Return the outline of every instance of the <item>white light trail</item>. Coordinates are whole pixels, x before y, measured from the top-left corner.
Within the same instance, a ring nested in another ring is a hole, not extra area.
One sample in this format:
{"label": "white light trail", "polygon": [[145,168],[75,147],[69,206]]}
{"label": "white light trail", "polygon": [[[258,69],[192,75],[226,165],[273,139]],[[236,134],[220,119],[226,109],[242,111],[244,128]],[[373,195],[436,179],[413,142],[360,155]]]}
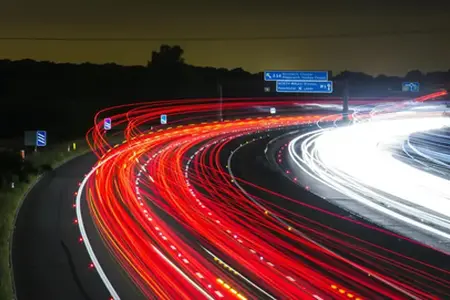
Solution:
{"label": "white light trail", "polygon": [[[403,143],[414,133],[441,129],[450,126],[450,119],[437,114],[428,114],[415,113],[409,114],[391,113],[379,115],[367,122],[357,123],[351,126],[328,130],[322,130],[296,137],[289,145],[289,154],[294,163],[305,172],[319,181],[346,196],[355,200],[364,205],[433,234],[450,240],[450,181],[409,165],[395,158],[391,147],[402,149]],[[424,157],[431,161],[430,157]]]}

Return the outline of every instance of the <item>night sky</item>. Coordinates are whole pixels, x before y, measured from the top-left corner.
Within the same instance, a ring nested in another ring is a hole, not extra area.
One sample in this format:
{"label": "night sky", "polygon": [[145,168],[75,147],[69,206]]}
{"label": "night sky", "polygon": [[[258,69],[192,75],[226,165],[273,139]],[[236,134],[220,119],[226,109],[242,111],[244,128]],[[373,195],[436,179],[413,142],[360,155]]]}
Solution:
{"label": "night sky", "polygon": [[[118,37],[133,38],[178,38],[212,37],[217,39],[224,38],[268,37],[342,34],[421,30],[440,28],[448,28],[450,32],[449,1],[422,1],[379,0],[375,1],[266,1],[235,0],[223,1],[163,1],[159,4],[151,4],[149,0],[69,0],[8,0],[0,2],[0,37],[114,38]],[[131,42],[104,41],[100,42],[72,41],[22,41],[0,40],[0,58],[20,59],[25,58],[63,62],[90,62],[97,63],[114,62],[126,65],[144,65],[161,43],[180,44],[185,50],[186,61],[190,64],[231,68],[240,67],[253,72],[268,69],[330,69],[336,72],[344,70],[361,71],[372,74],[404,75],[408,70],[419,69],[423,71],[450,70],[450,33],[434,33],[417,35],[399,35],[358,38],[323,38],[288,40],[204,41],[147,41]],[[304,4],[310,2],[317,4]]]}

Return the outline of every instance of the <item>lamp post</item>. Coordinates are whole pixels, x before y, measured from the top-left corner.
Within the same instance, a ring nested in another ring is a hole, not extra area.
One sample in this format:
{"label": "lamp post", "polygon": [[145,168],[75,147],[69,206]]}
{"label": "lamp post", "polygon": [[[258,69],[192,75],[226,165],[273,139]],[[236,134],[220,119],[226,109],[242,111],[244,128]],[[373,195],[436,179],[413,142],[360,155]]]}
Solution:
{"label": "lamp post", "polygon": [[218,86],[219,98],[219,118],[220,122],[223,122],[223,99],[222,86],[219,82]]}

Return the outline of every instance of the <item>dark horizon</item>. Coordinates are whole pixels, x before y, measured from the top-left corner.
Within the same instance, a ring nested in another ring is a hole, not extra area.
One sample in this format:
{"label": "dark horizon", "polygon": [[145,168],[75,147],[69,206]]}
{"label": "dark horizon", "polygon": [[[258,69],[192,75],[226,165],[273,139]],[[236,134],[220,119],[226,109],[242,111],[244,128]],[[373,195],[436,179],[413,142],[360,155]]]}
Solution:
{"label": "dark horizon", "polygon": [[[113,65],[119,67],[131,68],[136,67],[147,67],[148,63],[150,63],[150,58],[146,63],[140,64],[126,65],[115,62],[96,63],[87,61],[81,62],[60,61],[44,60],[40,60],[29,58],[16,59],[4,58],[0,58],[0,62],[8,61],[13,63],[28,62],[41,63],[45,63],[59,65],[73,65],[77,66],[88,65],[98,66]],[[412,68],[407,71],[403,74],[397,75],[392,75],[383,73],[377,74],[372,74],[359,70],[352,70],[348,69],[342,70],[336,72],[332,72],[333,77],[346,72],[353,73],[358,73],[368,75],[374,78],[386,76],[392,78],[404,78],[411,72],[416,72],[418,71],[425,75],[432,73],[445,73],[450,72],[450,66],[448,69],[432,70],[426,72],[421,70],[417,68]],[[228,71],[241,70],[252,75],[256,75],[261,74],[268,70],[277,70],[284,71],[291,70],[300,71],[321,70],[328,71],[330,70],[318,69],[295,69],[291,68],[285,69],[266,69],[256,72],[252,72],[244,68],[239,66],[227,68],[223,67],[211,66],[203,66],[191,64],[187,61],[185,64],[193,67],[204,68],[212,68],[220,70],[222,69]]]}
{"label": "dark horizon", "polygon": [[[223,3],[204,2],[188,3],[181,1],[154,4],[141,0],[131,0],[124,3],[117,1],[100,2],[84,1],[63,5],[55,0],[47,0],[39,2],[24,0],[20,3],[12,2],[3,3],[0,12],[0,56],[14,60],[28,58],[38,60],[77,63],[86,61],[99,64],[113,62],[122,65],[144,65],[149,53],[157,49],[161,43],[178,44],[186,50],[186,61],[191,65],[231,69],[238,66],[253,73],[268,69],[331,70],[335,73],[345,70],[354,70],[373,75],[384,74],[391,76],[400,76],[415,68],[427,72],[450,69],[450,46],[448,18],[446,13],[450,7],[450,2],[437,5],[426,5],[422,1],[412,0],[405,5],[391,1],[378,1],[374,3],[334,2],[328,1],[317,3],[284,0],[276,3],[266,0],[253,4],[234,0]],[[38,40],[41,38],[57,38],[62,40]],[[117,38],[125,38],[129,41],[113,41]],[[95,39],[88,41],[75,40],[80,39]]]}

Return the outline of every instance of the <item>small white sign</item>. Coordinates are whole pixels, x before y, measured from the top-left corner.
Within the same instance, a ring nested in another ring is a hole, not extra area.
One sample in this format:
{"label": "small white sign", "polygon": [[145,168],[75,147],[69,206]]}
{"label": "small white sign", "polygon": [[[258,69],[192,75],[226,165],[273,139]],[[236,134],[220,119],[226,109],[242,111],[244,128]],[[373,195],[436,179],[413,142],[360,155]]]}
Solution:
{"label": "small white sign", "polygon": [[104,121],[104,130],[109,131],[107,130],[111,130],[112,126],[112,123],[111,118],[105,118]]}
{"label": "small white sign", "polygon": [[275,107],[271,107],[270,109],[270,113],[272,114],[276,114],[276,108]]}
{"label": "small white sign", "polygon": [[163,114],[160,116],[160,123],[163,124],[167,124],[167,115]]}

